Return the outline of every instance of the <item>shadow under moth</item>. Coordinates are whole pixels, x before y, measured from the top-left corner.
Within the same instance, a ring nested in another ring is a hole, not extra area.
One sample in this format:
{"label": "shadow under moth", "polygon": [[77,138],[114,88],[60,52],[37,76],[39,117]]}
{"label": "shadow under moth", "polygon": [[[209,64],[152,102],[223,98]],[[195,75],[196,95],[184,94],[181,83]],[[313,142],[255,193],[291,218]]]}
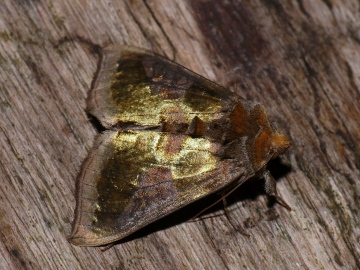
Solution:
{"label": "shadow under moth", "polygon": [[137,48],[125,46],[112,46],[104,49],[99,69],[88,97],[88,111],[97,118],[107,130],[96,137],[94,145],[83,164],[77,179],[75,216],[69,240],[73,244],[81,246],[97,246],[110,244],[171,213],[186,205],[212,193],[225,189],[232,190],[254,176],[264,177],[265,181],[265,190],[268,195],[275,196],[279,203],[290,209],[283,199],[277,194],[275,181],[266,168],[267,163],[272,159],[284,153],[290,146],[290,140],[284,135],[279,133],[269,121],[262,105],[244,99],[232,92],[155,53]]}

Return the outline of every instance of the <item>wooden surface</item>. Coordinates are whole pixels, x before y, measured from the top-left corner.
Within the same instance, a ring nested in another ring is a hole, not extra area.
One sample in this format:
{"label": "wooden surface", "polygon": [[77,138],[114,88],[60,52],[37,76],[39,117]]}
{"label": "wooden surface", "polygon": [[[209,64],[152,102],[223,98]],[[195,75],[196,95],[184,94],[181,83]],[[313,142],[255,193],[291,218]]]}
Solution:
{"label": "wooden surface", "polygon": [[[0,6],[0,269],[360,269],[360,263],[360,69],[360,1],[286,1],[282,0],[230,1],[125,1],[67,0],[63,1],[19,0],[3,0]],[[277,179],[279,192],[294,209],[290,212],[265,197],[261,180],[250,181],[229,197],[229,210],[234,221],[245,226],[251,235],[249,239],[237,232],[223,213],[221,205],[213,208],[195,222],[186,222],[195,208],[201,209],[217,198],[210,198],[155,224],[104,252],[97,248],[84,248],[73,246],[67,242],[75,205],[74,191],[76,175],[98,131],[85,111],[85,102],[98,61],[100,48],[110,43],[134,45],[154,50],[245,97],[262,103],[276,126],[291,138],[293,145],[286,155],[270,164],[270,169]]]}

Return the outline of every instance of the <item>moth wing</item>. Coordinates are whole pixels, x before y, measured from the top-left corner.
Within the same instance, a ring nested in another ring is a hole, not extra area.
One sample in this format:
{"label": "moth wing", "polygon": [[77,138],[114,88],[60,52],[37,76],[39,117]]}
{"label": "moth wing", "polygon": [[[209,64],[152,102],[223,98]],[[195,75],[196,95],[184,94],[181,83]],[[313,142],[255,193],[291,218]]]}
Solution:
{"label": "moth wing", "polygon": [[228,160],[221,161],[213,154],[215,146],[205,138],[193,138],[187,135],[164,133],[148,131],[126,132],[107,131],[97,137],[95,144],[84,163],[80,174],[77,180],[77,201],[73,226],[69,241],[80,246],[94,246],[105,245],[121,239],[126,236],[152,222],[192,202],[225,186],[239,177],[239,183],[247,179],[247,172],[244,165]]}
{"label": "moth wing", "polygon": [[190,123],[196,115],[206,122],[210,121],[218,114],[232,109],[236,103],[241,97],[178,64],[152,52],[137,48],[125,46],[111,46],[104,49],[99,69],[92,86],[88,100],[88,109],[90,113],[97,117],[106,128],[110,128],[114,126],[131,123],[135,125],[148,126],[156,126],[167,120],[166,117],[175,118],[177,122]]}

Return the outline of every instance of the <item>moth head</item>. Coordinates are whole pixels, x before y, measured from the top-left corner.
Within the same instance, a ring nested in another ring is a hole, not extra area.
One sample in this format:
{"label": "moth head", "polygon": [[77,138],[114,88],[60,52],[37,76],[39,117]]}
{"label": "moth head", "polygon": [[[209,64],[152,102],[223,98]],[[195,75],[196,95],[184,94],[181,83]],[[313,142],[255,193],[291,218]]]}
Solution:
{"label": "moth head", "polygon": [[254,134],[253,142],[250,146],[250,155],[252,158],[253,167],[256,171],[262,169],[266,165],[268,161],[277,157],[285,153],[287,149],[291,146],[291,143],[287,136],[284,135],[277,132],[276,128],[268,120],[264,110],[262,106],[259,106],[257,109],[253,119],[258,125],[256,129],[256,134]]}
{"label": "moth head", "polygon": [[291,146],[291,143],[289,139],[284,135],[279,133],[276,133],[272,135],[270,149],[269,151],[272,155],[271,159],[273,159],[285,153],[287,149]]}

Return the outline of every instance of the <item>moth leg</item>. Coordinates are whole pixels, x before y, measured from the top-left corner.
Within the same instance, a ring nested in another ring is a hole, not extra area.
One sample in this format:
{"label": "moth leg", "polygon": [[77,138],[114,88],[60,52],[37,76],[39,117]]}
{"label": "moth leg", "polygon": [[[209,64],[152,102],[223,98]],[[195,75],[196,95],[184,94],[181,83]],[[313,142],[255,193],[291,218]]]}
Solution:
{"label": "moth leg", "polygon": [[228,207],[227,201],[225,196],[224,195],[222,199],[225,213],[225,214],[228,220],[233,227],[239,232],[243,235],[247,237],[250,237],[250,233],[249,235],[246,230],[240,225],[236,224],[233,220],[229,211],[227,207]]}
{"label": "moth leg", "polygon": [[276,181],[268,170],[267,170],[263,172],[263,177],[265,180],[265,191],[267,195],[275,197],[279,203],[283,206],[288,210],[291,211],[291,208],[277,192],[276,185]]}

